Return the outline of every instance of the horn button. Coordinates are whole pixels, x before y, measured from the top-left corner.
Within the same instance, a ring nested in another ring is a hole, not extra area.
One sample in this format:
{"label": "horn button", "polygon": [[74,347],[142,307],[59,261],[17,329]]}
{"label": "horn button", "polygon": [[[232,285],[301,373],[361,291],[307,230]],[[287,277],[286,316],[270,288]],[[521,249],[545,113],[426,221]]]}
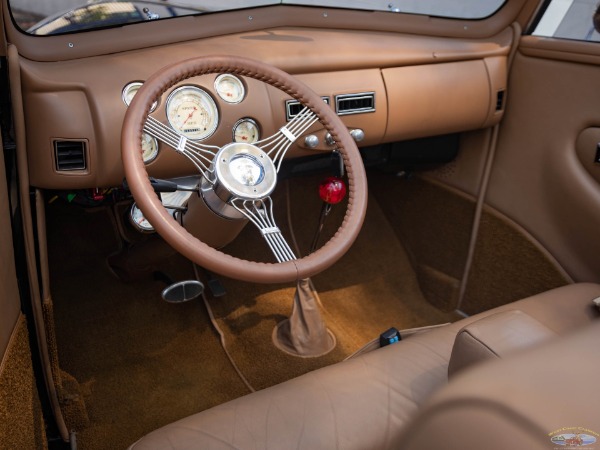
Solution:
{"label": "horn button", "polygon": [[262,199],[270,195],[276,186],[277,178],[276,169],[270,157],[257,146],[246,143],[230,143],[219,150],[213,161],[215,179],[214,190],[217,195],[222,201],[227,202],[234,196],[245,200],[257,200]]}

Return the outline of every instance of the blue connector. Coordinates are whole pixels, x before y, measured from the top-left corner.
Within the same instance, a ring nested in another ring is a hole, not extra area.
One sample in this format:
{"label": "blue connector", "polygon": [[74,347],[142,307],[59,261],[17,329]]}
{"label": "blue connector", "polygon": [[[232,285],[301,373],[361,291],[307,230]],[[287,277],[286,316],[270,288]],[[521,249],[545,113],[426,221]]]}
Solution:
{"label": "blue connector", "polygon": [[379,342],[380,340],[380,347],[382,347],[390,345],[400,341],[401,337],[400,332],[396,328],[392,327],[380,335]]}

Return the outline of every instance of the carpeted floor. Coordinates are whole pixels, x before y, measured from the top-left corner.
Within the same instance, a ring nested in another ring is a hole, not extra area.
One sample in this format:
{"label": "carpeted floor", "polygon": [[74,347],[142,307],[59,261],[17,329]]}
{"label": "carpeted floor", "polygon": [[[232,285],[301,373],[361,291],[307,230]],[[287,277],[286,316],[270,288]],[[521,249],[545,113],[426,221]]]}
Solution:
{"label": "carpeted floor", "polygon": [[[174,305],[163,302],[159,297],[164,284],[149,278],[126,283],[115,278],[106,265],[106,257],[121,245],[107,209],[82,209],[59,202],[48,206],[48,234],[56,330],[61,368],[76,378],[81,385],[91,425],[78,433],[79,449],[124,449],[140,436],[164,424],[244,394],[248,391],[227,360],[200,301]],[[391,326],[407,328],[456,320],[454,313],[442,313],[424,300],[402,244],[375,200],[370,199],[368,215],[362,233],[352,249],[338,264],[313,279],[325,309],[324,318],[339,342],[334,352],[319,358],[299,359],[277,350],[271,342],[272,328],[289,314],[294,290],[292,285],[255,285],[222,278],[228,295],[209,299],[218,323],[224,331],[231,354],[252,385],[260,389],[328,364],[338,362]],[[304,253],[312,239],[320,208],[317,192],[317,178],[290,180],[291,216],[299,246]],[[257,231],[248,226],[227,251],[237,255],[268,259],[269,255]],[[176,255],[161,264],[160,269],[176,280],[192,278],[191,264]],[[284,182],[276,196],[278,223],[283,230],[288,228],[285,206],[286,191]],[[334,209],[324,235],[333,233],[344,209],[340,206]]]}
{"label": "carpeted floor", "polygon": [[[276,324],[290,314],[295,285],[276,286],[245,283],[227,279],[223,281],[229,293],[225,298],[208,298],[218,322],[226,334],[232,355],[251,384],[258,389],[272,385],[322,366],[338,362],[392,326],[401,329],[454,321],[460,317],[454,313],[444,313],[427,303],[422,294],[404,248],[386,219],[377,201],[370,197],[367,217],[359,237],[349,252],[335,265],[312,279],[323,305],[325,322],[337,338],[338,344],[335,350],[325,356],[309,359],[303,359],[287,355],[275,348],[271,341],[271,334]],[[318,177],[290,180],[291,217],[295,235],[303,255],[309,247],[317,224],[321,204],[317,194]],[[257,231],[247,226],[240,236],[225,250],[237,256],[259,255],[262,260],[268,257],[268,252]],[[344,212],[343,205],[334,208],[324,231],[322,242],[337,229]],[[283,231],[289,227],[286,214],[280,208],[276,217]],[[281,192],[275,198],[276,205],[285,200],[285,195]],[[258,355],[260,364],[256,363]]]}

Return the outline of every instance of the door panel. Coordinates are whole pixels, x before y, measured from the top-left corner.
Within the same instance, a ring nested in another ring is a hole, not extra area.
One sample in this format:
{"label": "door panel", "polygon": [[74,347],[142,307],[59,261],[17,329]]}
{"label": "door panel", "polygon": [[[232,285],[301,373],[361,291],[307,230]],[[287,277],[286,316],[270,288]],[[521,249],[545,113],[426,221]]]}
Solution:
{"label": "door panel", "polygon": [[[565,57],[554,58],[555,54],[548,52],[545,57],[530,57],[518,52],[509,79],[509,96],[488,192],[487,202],[517,222],[541,242],[576,281],[600,281],[600,241],[596,235],[600,225],[600,184],[598,180],[600,167],[591,160],[595,155],[596,143],[586,139],[584,144],[580,138],[587,128],[600,126],[600,66],[591,63],[596,60],[592,55],[586,64],[564,61]],[[583,44],[588,48],[595,46],[600,50],[600,44]],[[557,49],[562,49],[565,44],[557,40]],[[581,145],[593,147],[584,149]]]}

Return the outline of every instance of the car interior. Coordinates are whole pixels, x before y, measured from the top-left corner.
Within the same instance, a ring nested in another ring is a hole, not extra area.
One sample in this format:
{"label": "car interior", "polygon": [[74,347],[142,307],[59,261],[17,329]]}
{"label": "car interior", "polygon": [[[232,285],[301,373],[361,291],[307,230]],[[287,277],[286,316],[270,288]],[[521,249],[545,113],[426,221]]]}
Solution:
{"label": "car interior", "polygon": [[384,2],[356,0],[51,0],[2,0],[0,54],[2,155],[0,169],[0,449],[505,449],[600,448],[600,393],[597,388],[600,348],[600,5],[594,0],[436,0]]}

